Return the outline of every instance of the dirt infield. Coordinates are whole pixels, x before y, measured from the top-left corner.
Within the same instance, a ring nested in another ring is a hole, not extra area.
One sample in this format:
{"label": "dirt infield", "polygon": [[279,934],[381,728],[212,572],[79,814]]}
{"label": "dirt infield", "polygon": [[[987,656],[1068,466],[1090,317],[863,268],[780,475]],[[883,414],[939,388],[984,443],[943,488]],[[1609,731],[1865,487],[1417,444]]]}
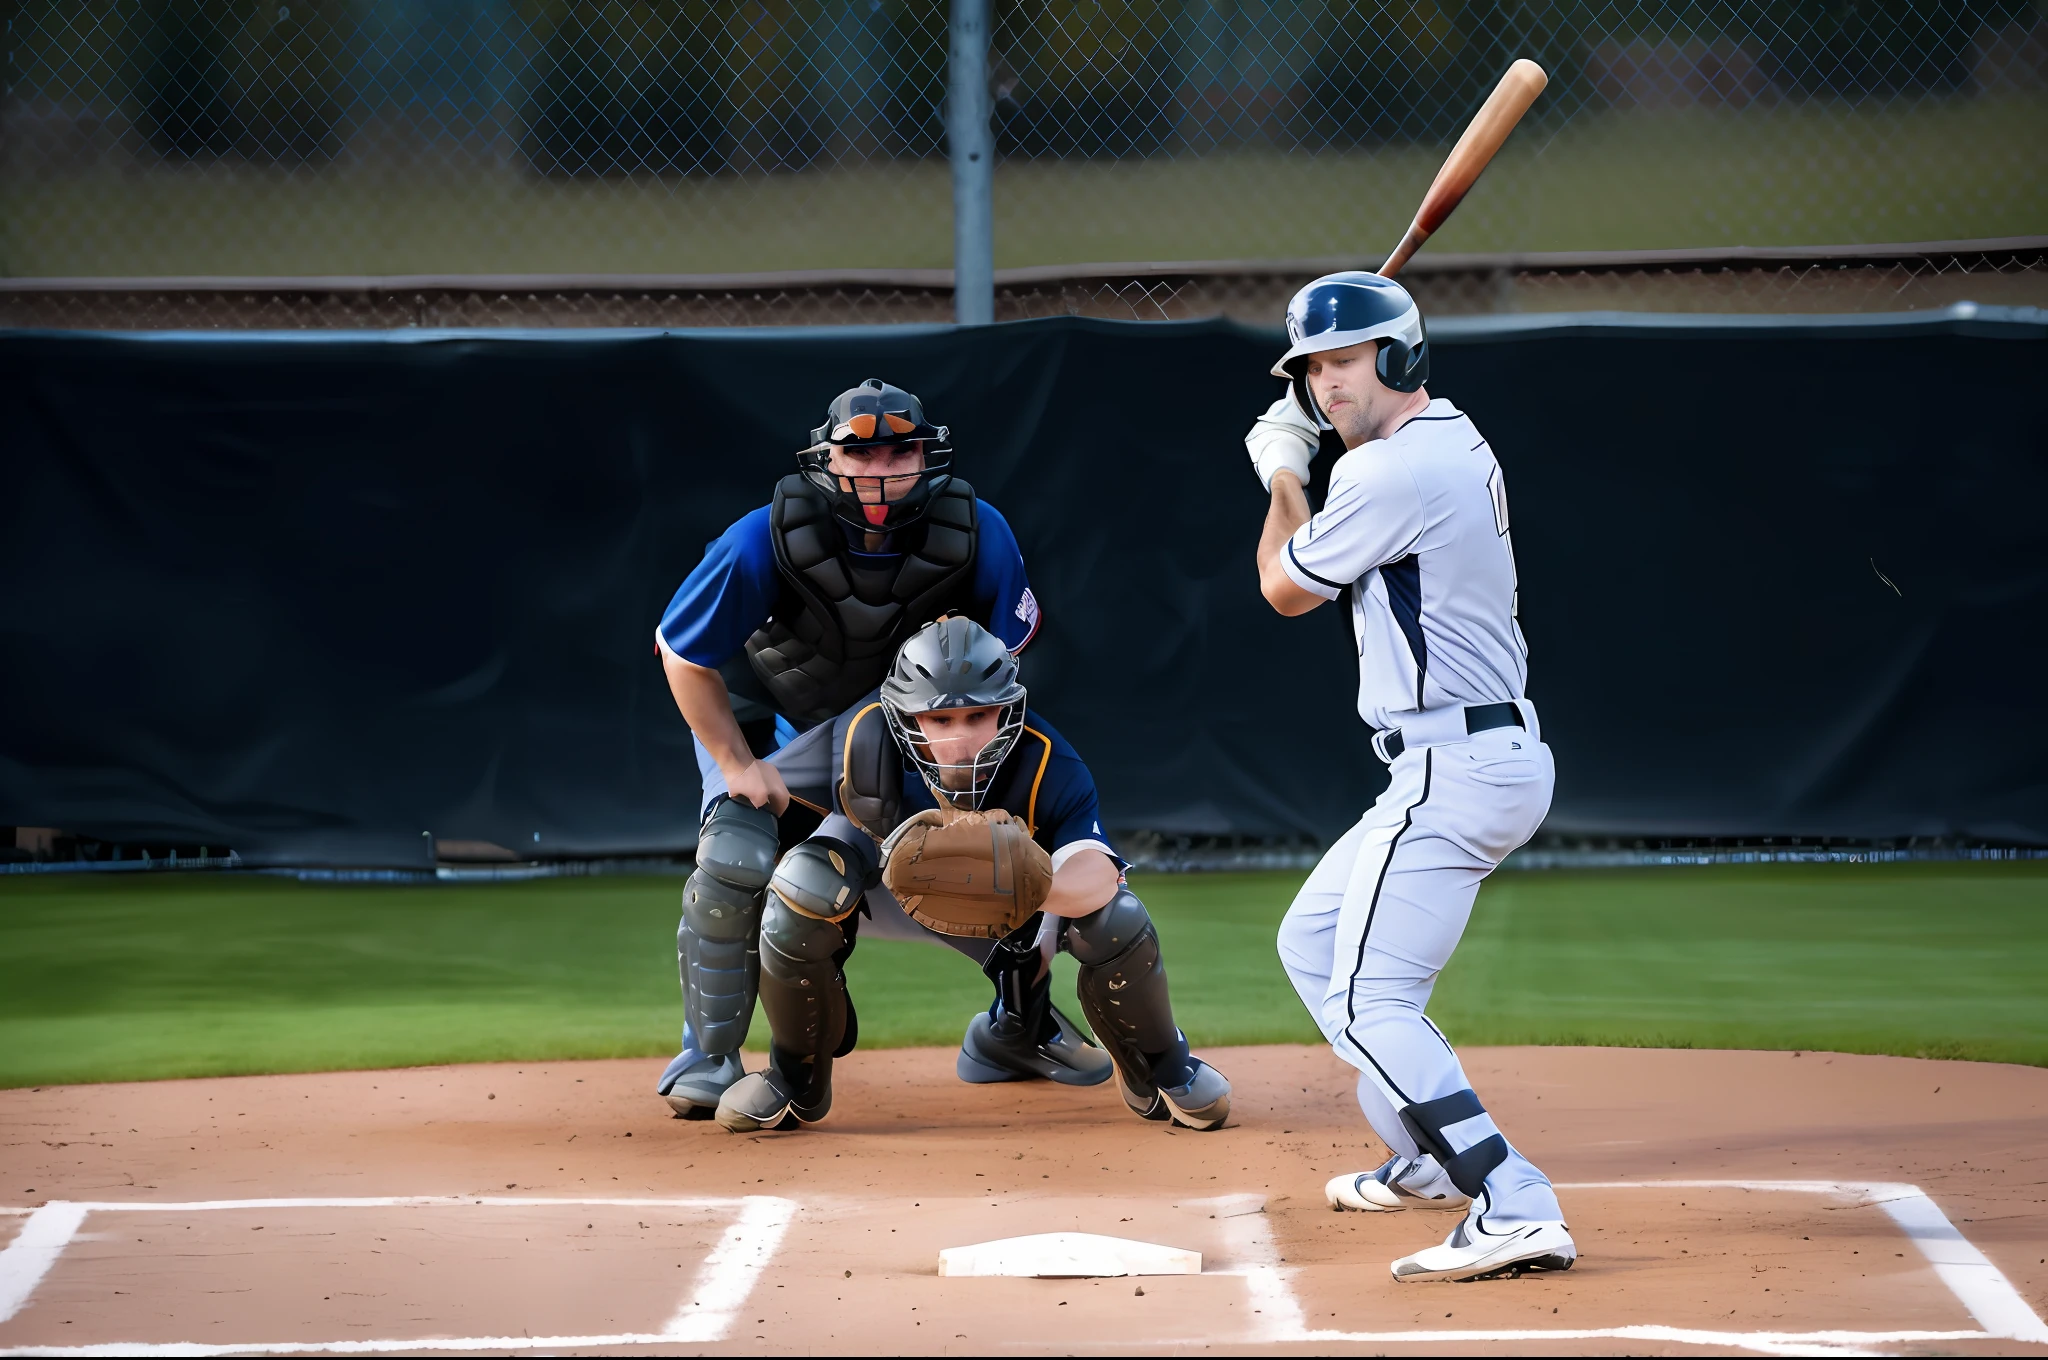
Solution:
{"label": "dirt infield", "polygon": [[[1087,1351],[1904,1354],[2048,1352],[2048,1069],[1836,1055],[1594,1049],[1470,1049],[1466,1064],[1508,1132],[1557,1179],[1583,1258],[1569,1274],[1471,1285],[1394,1285],[1386,1263],[1448,1231],[1445,1216],[1332,1214],[1321,1204],[1323,1179],[1382,1156],[1355,1110],[1351,1072],[1324,1050],[1275,1047],[1212,1052],[1238,1089],[1234,1124],[1213,1135],[1167,1130],[1129,1118],[1111,1090],[958,1084],[949,1051],[861,1053],[842,1065],[835,1114],[812,1131],[747,1138],[670,1117],[650,1091],[659,1062],[512,1065],[0,1091],[0,1353],[177,1353],[535,1349],[548,1351],[1041,1353]],[[1105,1233],[1201,1250],[1202,1275],[1135,1280],[961,1280],[935,1274],[940,1248],[1056,1228]]]}

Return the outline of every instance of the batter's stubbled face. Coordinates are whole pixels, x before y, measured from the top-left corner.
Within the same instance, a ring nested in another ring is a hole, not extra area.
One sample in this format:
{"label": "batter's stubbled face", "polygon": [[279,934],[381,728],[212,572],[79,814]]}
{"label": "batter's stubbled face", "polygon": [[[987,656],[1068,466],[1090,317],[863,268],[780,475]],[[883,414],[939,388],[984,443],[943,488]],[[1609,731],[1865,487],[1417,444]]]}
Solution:
{"label": "batter's stubbled face", "polygon": [[943,787],[950,792],[965,792],[973,788],[974,762],[981,752],[997,735],[1001,725],[1001,709],[998,705],[971,708],[937,710],[915,715],[915,719],[934,763],[940,767]]}
{"label": "batter's stubbled face", "polygon": [[872,507],[864,511],[871,523],[879,525],[886,519],[888,505],[902,499],[915,489],[918,475],[925,469],[924,445],[920,440],[902,444],[868,446],[855,448],[833,447],[828,458],[828,469],[838,476],[841,490],[855,493],[865,506]]}
{"label": "batter's stubbled face", "polygon": [[1326,417],[1351,448],[1365,442],[1378,423],[1387,401],[1399,397],[1379,381],[1375,366],[1377,342],[1369,341],[1345,348],[1309,355],[1305,372],[1311,393]]}

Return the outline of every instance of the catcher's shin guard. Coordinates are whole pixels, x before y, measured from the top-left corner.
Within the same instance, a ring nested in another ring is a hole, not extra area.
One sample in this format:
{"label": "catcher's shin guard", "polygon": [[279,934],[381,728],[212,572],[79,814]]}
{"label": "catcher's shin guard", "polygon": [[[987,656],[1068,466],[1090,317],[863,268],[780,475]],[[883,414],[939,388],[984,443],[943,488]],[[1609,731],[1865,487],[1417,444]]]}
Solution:
{"label": "catcher's shin guard", "polygon": [[1399,1109],[1399,1117],[1422,1150],[1434,1156],[1452,1183],[1466,1197],[1476,1200],[1483,1191],[1486,1177],[1508,1158],[1508,1146],[1475,1094],[1470,1088],[1433,1100],[1406,1105]]}
{"label": "catcher's shin guard", "polygon": [[727,797],[714,805],[701,830],[694,871],[685,883],[678,947],[688,1025],[697,1046],[709,1058],[737,1053],[746,1037],[754,1006],[758,968],[757,940],[762,903],[778,851],[776,820],[773,813]]}
{"label": "catcher's shin guard", "polygon": [[800,913],[778,894],[771,897],[763,917],[761,941],[761,1000],[771,1028],[770,1066],[793,1101],[795,1115],[808,1121],[823,1118],[831,1103],[830,1080],[833,1059],[845,1052],[851,1036],[851,1011],[841,967],[850,950],[847,934],[839,924]]}
{"label": "catcher's shin guard", "polygon": [[1173,1020],[1167,980],[1154,925],[1139,898],[1122,887],[1102,909],[1074,921],[1068,931],[1069,948],[1081,966],[1077,987],[1084,1014],[1114,1059],[1121,1092],[1129,1108],[1146,1119],[1171,1120],[1202,1131],[1220,1127],[1228,1117],[1230,1086],[1220,1073],[1190,1055],[1186,1041]]}

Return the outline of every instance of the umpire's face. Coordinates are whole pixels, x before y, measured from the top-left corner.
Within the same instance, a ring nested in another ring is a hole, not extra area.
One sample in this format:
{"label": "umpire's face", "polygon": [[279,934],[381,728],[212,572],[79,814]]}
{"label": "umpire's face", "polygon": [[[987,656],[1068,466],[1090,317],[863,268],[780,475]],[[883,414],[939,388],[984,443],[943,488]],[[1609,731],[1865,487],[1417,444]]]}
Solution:
{"label": "umpire's face", "polygon": [[948,792],[968,792],[974,788],[975,760],[995,737],[1001,727],[1001,709],[998,705],[971,708],[938,710],[914,715],[932,761],[940,767],[942,787]]}
{"label": "umpire's face", "polygon": [[1375,437],[1378,429],[1401,396],[1382,385],[1376,371],[1377,342],[1369,341],[1345,348],[1309,355],[1305,372],[1310,391],[1325,416],[1343,438],[1347,448],[1355,448]]}
{"label": "umpire's face", "polygon": [[921,440],[901,444],[848,447],[834,446],[829,453],[828,469],[839,477],[840,490],[855,493],[863,504],[880,505],[899,501],[913,491],[925,466],[925,457]]}

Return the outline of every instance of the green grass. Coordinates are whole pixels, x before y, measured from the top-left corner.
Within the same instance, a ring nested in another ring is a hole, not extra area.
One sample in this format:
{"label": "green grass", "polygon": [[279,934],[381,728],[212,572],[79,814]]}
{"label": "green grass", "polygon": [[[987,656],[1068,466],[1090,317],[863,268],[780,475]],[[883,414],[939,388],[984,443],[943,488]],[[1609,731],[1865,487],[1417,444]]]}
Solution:
{"label": "green grass", "polygon": [[[255,875],[163,874],[0,877],[0,1085],[515,1059],[666,1055],[680,1021],[671,947],[681,880],[671,878],[562,879],[483,886],[331,886]],[[1457,1042],[1807,1048],[2048,1063],[2048,864],[1743,868],[1497,875],[1484,889],[1464,944],[1441,984],[1431,1013]],[[1144,876],[1136,883],[1159,919],[1182,1023],[1199,1045],[1316,1039],[1273,956],[1273,932],[1300,875]],[[849,968],[867,1046],[956,1042],[966,1016],[987,1000],[986,984],[963,959],[939,947],[868,940]],[[1071,996],[1072,961],[1061,959],[1060,995]]]}
{"label": "green grass", "polygon": [[[0,274],[16,276],[487,273],[703,273],[863,267],[948,267],[951,254],[950,172],[939,160],[724,179],[545,182],[511,169],[365,168],[291,173],[226,164],[15,175],[0,181]],[[2032,234],[2048,231],[2048,97],[2023,94],[1854,106],[1829,104],[1582,115],[1554,133],[1533,126],[1519,134],[1431,248],[1446,252],[1872,243]],[[1276,259],[1371,253],[1389,248],[1407,223],[1447,148],[1393,146],[1310,156],[1256,150],[1133,161],[1005,162],[994,181],[999,266],[1142,260]]]}

